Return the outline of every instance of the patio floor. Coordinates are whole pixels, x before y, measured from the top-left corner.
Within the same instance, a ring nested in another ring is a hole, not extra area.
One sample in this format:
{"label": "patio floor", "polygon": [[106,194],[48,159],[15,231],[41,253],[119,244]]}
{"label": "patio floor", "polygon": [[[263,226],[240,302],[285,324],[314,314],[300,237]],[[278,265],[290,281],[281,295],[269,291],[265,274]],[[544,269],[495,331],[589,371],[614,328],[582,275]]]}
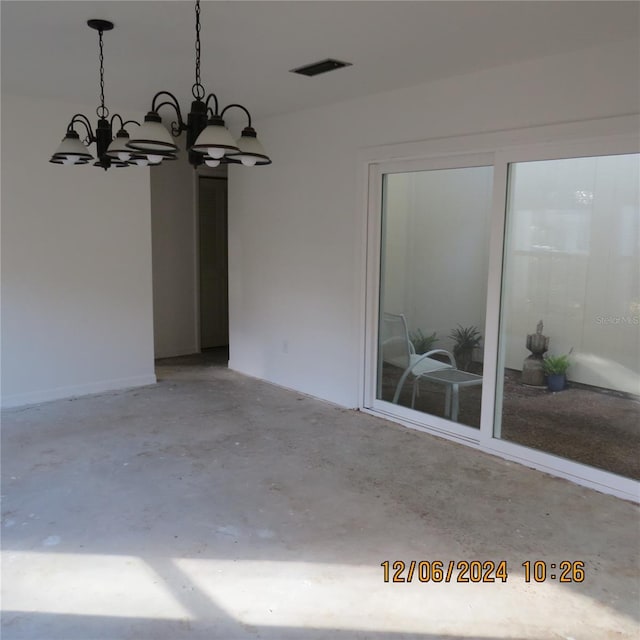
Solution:
{"label": "patio floor", "polygon": [[[552,393],[543,388],[528,387],[520,383],[520,372],[507,371],[505,379],[502,432],[504,439],[615,473],[625,477],[640,479],[640,402],[636,399],[571,385],[562,392]],[[424,381],[420,385],[420,394],[415,405],[417,410],[444,418],[444,386]],[[480,427],[481,386],[461,388],[459,422],[476,428]],[[399,369],[386,365],[383,372],[383,398],[390,401],[401,373]],[[410,407],[412,382],[406,381],[398,403]]]}

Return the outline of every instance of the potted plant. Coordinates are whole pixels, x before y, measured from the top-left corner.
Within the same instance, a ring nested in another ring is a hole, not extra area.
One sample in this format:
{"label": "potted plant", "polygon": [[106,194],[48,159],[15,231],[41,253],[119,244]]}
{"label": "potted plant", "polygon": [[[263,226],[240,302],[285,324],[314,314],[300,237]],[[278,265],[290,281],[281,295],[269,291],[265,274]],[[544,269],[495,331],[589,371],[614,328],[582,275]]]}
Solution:
{"label": "potted plant", "polygon": [[569,359],[572,349],[569,353],[557,356],[546,356],[543,361],[543,366],[547,381],[547,386],[549,390],[555,392],[563,390],[566,386],[566,373],[570,365],[570,359]]}
{"label": "potted plant", "polygon": [[410,340],[414,347],[416,354],[421,355],[431,350],[438,339],[435,331],[430,335],[424,335],[421,329],[417,329],[415,332],[410,332],[409,335]]}
{"label": "potted plant", "polygon": [[482,336],[476,326],[462,327],[459,323],[457,328],[451,331],[449,336],[454,342],[453,353],[459,368],[467,372],[473,360],[473,351],[480,346]]}

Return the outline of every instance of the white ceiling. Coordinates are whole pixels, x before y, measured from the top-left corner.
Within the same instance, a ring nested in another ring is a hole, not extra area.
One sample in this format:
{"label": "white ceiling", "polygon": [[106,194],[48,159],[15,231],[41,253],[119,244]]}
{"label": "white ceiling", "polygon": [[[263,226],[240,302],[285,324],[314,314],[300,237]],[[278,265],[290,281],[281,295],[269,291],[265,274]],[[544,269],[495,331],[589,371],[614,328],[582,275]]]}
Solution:
{"label": "white ceiling", "polygon": [[[283,113],[537,57],[576,50],[593,45],[639,37],[640,2],[535,2],[271,1],[204,1],[202,7],[202,80],[207,90],[216,92],[223,103],[242,102],[258,117]],[[174,92],[187,111],[194,79],[194,9],[191,0],[171,1],[6,1],[1,2],[2,91],[98,105],[98,77],[97,33],[86,26],[87,18],[105,18],[115,22],[115,30],[104,34],[106,102],[111,111],[148,110],[153,93],[163,89]],[[293,75],[289,69],[331,56],[351,62],[353,66],[314,78]]]}

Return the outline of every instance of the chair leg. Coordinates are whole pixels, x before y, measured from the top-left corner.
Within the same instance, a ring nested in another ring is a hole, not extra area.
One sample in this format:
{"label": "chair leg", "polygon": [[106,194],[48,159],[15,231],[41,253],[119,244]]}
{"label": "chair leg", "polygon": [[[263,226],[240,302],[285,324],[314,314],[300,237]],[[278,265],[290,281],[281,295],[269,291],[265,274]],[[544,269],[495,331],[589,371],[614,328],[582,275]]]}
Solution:
{"label": "chair leg", "polygon": [[455,422],[459,421],[458,420],[459,404],[459,386],[456,384],[452,385],[453,389],[453,402],[452,415],[451,419]]}
{"label": "chair leg", "polygon": [[411,368],[407,368],[404,372],[399,381],[393,398],[391,403],[397,404],[398,402],[399,396],[406,379],[411,372]]}
{"label": "chair leg", "polygon": [[446,386],[445,401],[445,407],[444,414],[445,418],[449,418],[451,413],[451,385],[447,384]]}
{"label": "chair leg", "polygon": [[420,378],[416,377],[413,382],[412,389],[412,395],[411,408],[413,409],[415,406],[415,399],[417,394],[419,397],[419,382]]}

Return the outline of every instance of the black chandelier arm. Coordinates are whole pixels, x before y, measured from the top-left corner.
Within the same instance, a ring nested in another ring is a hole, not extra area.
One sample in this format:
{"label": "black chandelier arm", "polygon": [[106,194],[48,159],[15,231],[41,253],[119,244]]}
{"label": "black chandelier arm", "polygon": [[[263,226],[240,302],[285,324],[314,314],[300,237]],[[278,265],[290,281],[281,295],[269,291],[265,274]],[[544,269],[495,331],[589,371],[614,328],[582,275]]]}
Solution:
{"label": "black chandelier arm", "polygon": [[[182,116],[178,99],[171,93],[167,91],[159,91],[154,97],[152,101],[152,106],[151,111],[157,113],[160,107],[167,105],[172,106],[176,112],[181,126],[182,127],[184,123]],[[169,101],[165,101],[158,104],[157,101],[160,96],[167,96],[171,99]]]}
{"label": "black chandelier arm", "polygon": [[209,107],[209,102],[212,98],[214,101],[215,109],[216,110],[212,111],[212,115],[217,116],[219,111],[219,103],[216,95],[217,94],[211,93],[207,96],[205,103],[205,104],[207,108],[207,112],[211,111],[211,107]]}
{"label": "black chandelier arm", "polygon": [[124,129],[126,125],[131,123],[140,126],[139,122],[133,119],[125,121],[118,113],[116,113],[111,117],[110,124],[113,130],[113,123],[116,118],[120,121],[120,129]]}
{"label": "black chandelier arm", "polygon": [[173,102],[167,102],[163,102],[157,105],[157,110],[158,109],[165,105],[172,106],[176,111],[178,119],[171,122],[171,132],[174,137],[178,137],[182,131],[186,130],[188,126],[182,119],[181,114],[179,110]]}
{"label": "black chandelier arm", "polygon": [[179,122],[175,120],[171,122],[170,126],[173,137],[179,137],[183,131],[189,127],[181,121]]}
{"label": "black chandelier arm", "polygon": [[[152,101],[152,112],[157,114],[160,108],[164,106],[169,106],[173,108],[176,113],[178,120],[171,123],[171,132],[174,137],[178,137],[181,133],[187,129],[187,125],[183,120],[178,100],[173,94],[167,91],[161,91],[155,95]],[[162,96],[167,96],[171,99],[158,103],[156,101]]]}
{"label": "black chandelier arm", "polygon": [[169,106],[173,107],[176,112],[177,115],[181,126],[184,124],[182,118],[181,113],[179,107],[172,102],[168,101],[164,101],[157,105],[155,109],[153,109],[154,113],[157,113],[160,108],[164,106]]}
{"label": "black chandelier arm", "polygon": [[73,116],[67,128],[67,132],[74,130],[74,124],[78,123],[83,124],[87,132],[87,138],[89,143],[95,142],[96,139],[90,122],[84,114],[78,113]]}
{"label": "black chandelier arm", "polygon": [[247,108],[240,104],[234,103],[226,106],[221,112],[220,117],[224,118],[225,112],[230,109],[235,107],[241,109],[247,115],[248,121],[248,127],[252,127],[252,122],[251,115]]}

